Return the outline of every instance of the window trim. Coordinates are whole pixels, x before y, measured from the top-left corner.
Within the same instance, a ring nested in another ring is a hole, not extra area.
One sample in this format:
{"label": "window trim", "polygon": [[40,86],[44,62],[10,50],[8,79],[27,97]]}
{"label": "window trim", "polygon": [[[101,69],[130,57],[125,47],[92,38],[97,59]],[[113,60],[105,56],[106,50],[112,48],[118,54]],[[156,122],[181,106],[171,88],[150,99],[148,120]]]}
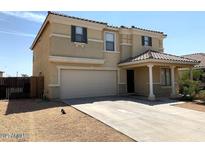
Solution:
{"label": "window trim", "polygon": [[[171,77],[172,79],[171,74],[171,69],[168,67],[160,67],[160,86],[165,87],[171,87],[171,83],[172,80]],[[166,71],[165,74],[165,80],[166,84],[164,84],[166,85],[162,84],[162,76],[161,75],[162,69],[169,69],[170,75],[170,83],[168,84],[167,85],[166,75]]]}
{"label": "window trim", "polygon": [[[116,32],[108,31],[104,31],[104,50],[105,52],[114,53],[112,52],[116,53],[117,52],[116,47]],[[110,33],[114,35],[114,50],[113,51],[109,50],[106,50],[106,33]]]}

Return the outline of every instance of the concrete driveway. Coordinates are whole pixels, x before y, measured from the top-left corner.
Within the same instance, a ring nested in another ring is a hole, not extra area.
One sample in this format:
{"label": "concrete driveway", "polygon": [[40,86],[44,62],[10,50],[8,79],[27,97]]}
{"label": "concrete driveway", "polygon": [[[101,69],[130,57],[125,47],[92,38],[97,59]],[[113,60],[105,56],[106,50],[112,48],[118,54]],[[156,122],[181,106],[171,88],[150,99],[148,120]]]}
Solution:
{"label": "concrete driveway", "polygon": [[205,112],[194,111],[173,106],[172,103],[179,103],[181,102],[163,101],[157,101],[150,104],[150,102],[144,100],[140,100],[136,98],[120,97],[104,97],[100,98],[75,99],[65,100],[64,102],[71,105],[77,109],[88,114],[93,117],[123,133],[137,141],[205,141]]}

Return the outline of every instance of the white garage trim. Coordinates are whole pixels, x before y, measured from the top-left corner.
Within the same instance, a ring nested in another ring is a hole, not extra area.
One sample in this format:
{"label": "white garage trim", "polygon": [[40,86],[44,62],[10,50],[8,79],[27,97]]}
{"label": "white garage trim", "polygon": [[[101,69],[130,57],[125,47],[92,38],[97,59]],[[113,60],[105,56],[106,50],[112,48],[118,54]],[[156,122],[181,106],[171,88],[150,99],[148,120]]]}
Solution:
{"label": "white garage trim", "polygon": [[61,70],[63,69],[67,69],[67,70],[71,69],[76,70],[103,70],[112,71],[116,71],[119,69],[115,67],[84,67],[70,66],[59,66],[61,65],[57,66],[58,74],[57,83],[47,85],[50,87],[59,87],[61,83],[60,84],[61,74]]}

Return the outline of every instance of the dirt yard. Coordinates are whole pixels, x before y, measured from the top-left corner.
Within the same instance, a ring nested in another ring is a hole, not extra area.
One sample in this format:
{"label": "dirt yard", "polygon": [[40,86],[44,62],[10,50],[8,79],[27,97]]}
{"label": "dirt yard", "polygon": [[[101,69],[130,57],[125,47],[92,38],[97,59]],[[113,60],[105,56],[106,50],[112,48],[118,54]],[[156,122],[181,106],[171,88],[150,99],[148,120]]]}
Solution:
{"label": "dirt yard", "polygon": [[[46,102],[39,100],[32,100],[29,99],[25,100],[20,100],[0,101],[0,141],[106,141],[115,141],[119,142],[124,141],[135,141],[130,138],[126,136],[112,128],[89,116],[65,104],[57,102]],[[60,111],[62,108],[67,112],[63,116]]]}
{"label": "dirt yard", "polygon": [[205,112],[205,103],[191,102],[186,102],[188,103],[179,104],[175,105],[175,106],[184,108],[198,111]]}

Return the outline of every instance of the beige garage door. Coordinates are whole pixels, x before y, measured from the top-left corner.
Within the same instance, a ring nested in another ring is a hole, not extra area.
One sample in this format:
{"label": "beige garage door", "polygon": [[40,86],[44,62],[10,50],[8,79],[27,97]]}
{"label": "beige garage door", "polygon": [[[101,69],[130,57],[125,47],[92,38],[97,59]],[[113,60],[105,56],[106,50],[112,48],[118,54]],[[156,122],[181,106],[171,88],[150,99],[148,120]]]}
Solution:
{"label": "beige garage door", "polygon": [[116,71],[112,71],[92,70],[61,70],[61,86],[60,90],[61,96],[62,99],[71,98],[94,97],[97,96],[103,96],[116,95],[117,87]]}

